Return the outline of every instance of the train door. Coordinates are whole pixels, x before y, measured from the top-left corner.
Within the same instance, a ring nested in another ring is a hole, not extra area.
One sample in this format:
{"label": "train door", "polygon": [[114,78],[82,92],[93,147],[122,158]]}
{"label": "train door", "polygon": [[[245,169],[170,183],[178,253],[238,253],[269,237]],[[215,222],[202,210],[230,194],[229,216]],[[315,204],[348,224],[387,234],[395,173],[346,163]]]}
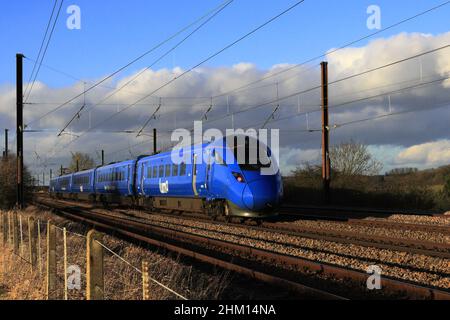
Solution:
{"label": "train door", "polygon": [[198,196],[197,185],[197,154],[194,153],[193,155],[192,162],[192,184],[193,192],[195,196]]}
{"label": "train door", "polygon": [[206,165],[206,170],[205,187],[207,191],[211,192],[211,183],[213,179],[212,177],[213,175],[213,166],[214,154],[214,150],[209,149],[207,150]]}
{"label": "train door", "polygon": [[127,187],[128,195],[130,195],[132,194],[131,187],[132,187],[130,182],[131,180],[131,166],[130,163],[127,167],[127,172],[125,182]]}
{"label": "train door", "polygon": [[141,194],[144,195],[145,195],[144,184],[145,173],[144,170],[144,163],[141,164],[140,173],[140,182]]}

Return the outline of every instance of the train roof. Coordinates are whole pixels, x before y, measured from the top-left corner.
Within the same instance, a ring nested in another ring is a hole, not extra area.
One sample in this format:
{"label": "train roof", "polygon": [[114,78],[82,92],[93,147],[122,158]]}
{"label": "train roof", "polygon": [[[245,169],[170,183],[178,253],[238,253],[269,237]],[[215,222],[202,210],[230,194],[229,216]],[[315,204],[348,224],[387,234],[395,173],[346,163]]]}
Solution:
{"label": "train roof", "polygon": [[104,166],[100,166],[95,169],[99,170],[105,170],[117,167],[120,167],[125,165],[132,164],[137,161],[134,159],[129,159],[131,160],[127,160],[118,162],[111,163],[109,164]]}
{"label": "train roof", "polygon": [[90,168],[92,169],[87,169],[82,171],[74,172],[73,175],[77,175],[90,174],[96,169],[94,168]]}
{"label": "train roof", "polygon": [[161,160],[165,159],[170,156],[174,149],[175,150],[181,150],[184,148],[193,148],[194,150],[196,149],[203,148],[209,145],[211,143],[209,142],[207,143],[193,145],[189,145],[177,148],[173,148],[167,151],[159,153],[153,155],[145,156],[141,157],[138,161],[142,161],[155,160],[161,159]]}

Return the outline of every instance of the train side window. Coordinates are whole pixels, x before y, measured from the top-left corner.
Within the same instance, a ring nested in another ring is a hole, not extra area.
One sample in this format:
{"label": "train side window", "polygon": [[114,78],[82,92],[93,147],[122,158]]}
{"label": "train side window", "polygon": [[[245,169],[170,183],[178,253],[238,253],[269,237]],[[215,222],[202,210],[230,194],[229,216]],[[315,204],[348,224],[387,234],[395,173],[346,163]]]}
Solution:
{"label": "train side window", "polygon": [[152,178],[152,167],[148,166],[150,167],[147,167],[147,178]]}
{"label": "train side window", "polygon": [[177,164],[173,164],[173,170],[172,168],[173,172],[173,176],[178,176],[178,170],[179,166]]}
{"label": "train side window", "polygon": [[153,176],[152,174],[153,178],[157,178],[158,171],[158,167],[157,166],[153,166]]}
{"label": "train side window", "polygon": [[179,175],[182,176],[186,175],[186,163],[182,162],[180,165],[180,171]]}
{"label": "train side window", "polygon": [[161,165],[159,167],[159,176],[160,178],[163,177],[164,173],[164,167],[165,166]]}
{"label": "train side window", "polygon": [[166,164],[165,167],[165,175],[166,177],[170,177],[171,175],[171,166],[170,164]]}

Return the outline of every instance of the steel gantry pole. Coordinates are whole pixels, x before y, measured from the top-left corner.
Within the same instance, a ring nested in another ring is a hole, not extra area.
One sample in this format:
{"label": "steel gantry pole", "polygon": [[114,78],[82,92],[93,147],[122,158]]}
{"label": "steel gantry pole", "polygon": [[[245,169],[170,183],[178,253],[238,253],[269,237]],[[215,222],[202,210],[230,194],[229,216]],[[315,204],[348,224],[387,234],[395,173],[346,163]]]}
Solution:
{"label": "steel gantry pole", "polygon": [[23,130],[24,132],[23,123],[23,59],[24,55],[20,53],[16,53],[16,102],[17,100],[16,109],[16,130],[17,152],[17,206],[19,209],[23,209],[25,204],[24,199],[24,192],[23,169]]}
{"label": "steel gantry pole", "polygon": [[328,105],[328,62],[321,62],[321,71],[322,93],[322,179],[323,183],[324,199],[326,203],[330,203],[330,192],[331,170],[329,150],[329,128]]}
{"label": "steel gantry pole", "polygon": [[156,154],[157,154],[157,132],[156,128],[153,128],[153,153]]}
{"label": "steel gantry pole", "polygon": [[5,129],[5,145],[4,158],[7,159],[8,157],[8,129]]}

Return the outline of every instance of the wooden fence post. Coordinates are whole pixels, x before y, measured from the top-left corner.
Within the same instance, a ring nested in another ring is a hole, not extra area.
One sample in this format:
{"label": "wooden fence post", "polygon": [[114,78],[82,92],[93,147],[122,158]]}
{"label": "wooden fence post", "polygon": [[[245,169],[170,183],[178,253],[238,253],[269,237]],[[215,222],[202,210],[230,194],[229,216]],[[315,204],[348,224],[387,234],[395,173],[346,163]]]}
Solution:
{"label": "wooden fence post", "polygon": [[32,217],[28,217],[28,228],[29,248],[29,257],[31,265],[31,269],[33,272],[36,266],[37,257],[36,252],[36,236],[35,223],[33,218]]}
{"label": "wooden fence post", "polygon": [[17,212],[14,212],[13,215],[13,242],[14,254],[18,255],[19,253],[19,239],[18,220],[18,216]]}
{"label": "wooden fence post", "polygon": [[87,272],[86,276],[87,280],[86,294],[87,300],[104,300],[104,281],[103,258],[103,247],[99,244],[102,240],[102,235],[94,230],[90,230],[87,235]]}
{"label": "wooden fence post", "polygon": [[143,300],[150,300],[150,294],[149,296],[150,290],[149,275],[149,271],[148,262],[146,261],[142,261],[142,276],[143,296]]}
{"label": "wooden fence post", "polygon": [[20,239],[20,256],[24,256],[23,236],[23,229],[22,220],[22,216],[20,213],[19,218],[19,223]]}
{"label": "wooden fence post", "polygon": [[3,246],[5,247],[8,241],[8,220],[7,213],[3,213],[2,215],[3,233]]}
{"label": "wooden fence post", "polygon": [[12,218],[11,217],[12,213],[10,212],[8,212],[8,243],[11,244],[12,244],[12,229],[11,222]]}
{"label": "wooden fence post", "polygon": [[56,259],[56,230],[55,226],[51,224],[51,221],[48,221],[47,226],[47,271],[46,280],[47,278],[46,285],[46,294],[47,300],[57,300],[56,281],[57,262]]}
{"label": "wooden fence post", "polygon": [[67,232],[65,226],[63,229],[63,246],[64,260],[63,258],[64,266],[64,300],[68,300],[68,289],[67,274],[68,270],[67,251]]}
{"label": "wooden fence post", "polygon": [[37,229],[38,233],[37,244],[37,254],[38,264],[38,268],[40,275],[42,272],[42,261],[41,244],[41,234],[40,221],[38,218],[37,223]]}

